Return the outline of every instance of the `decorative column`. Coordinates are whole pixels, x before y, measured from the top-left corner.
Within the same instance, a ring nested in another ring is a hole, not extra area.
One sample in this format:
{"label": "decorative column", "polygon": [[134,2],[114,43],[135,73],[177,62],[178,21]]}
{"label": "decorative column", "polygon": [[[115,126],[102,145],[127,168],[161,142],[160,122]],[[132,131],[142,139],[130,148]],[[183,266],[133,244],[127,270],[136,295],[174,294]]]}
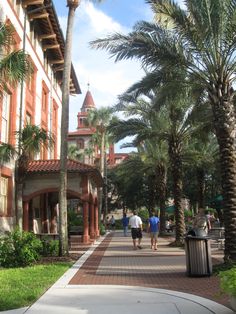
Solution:
{"label": "decorative column", "polygon": [[27,201],[28,202],[23,202],[23,230],[25,231],[29,231],[29,202]]}
{"label": "decorative column", "polygon": [[89,227],[90,239],[95,239],[95,226],[94,211],[94,205],[93,200],[90,204],[90,216]]}
{"label": "decorative column", "polygon": [[84,201],[83,206],[83,227],[84,227],[83,231],[83,235],[82,240],[83,238],[83,243],[88,243],[89,241],[89,228],[88,219],[89,203],[86,201]]}
{"label": "decorative column", "polygon": [[95,233],[96,237],[99,237],[100,235],[99,227],[98,222],[98,207],[97,203],[95,203],[94,208],[94,215],[95,219],[94,223],[95,227]]}
{"label": "decorative column", "polygon": [[57,204],[55,204],[51,209],[51,216],[50,229],[50,233],[54,234],[57,233]]}

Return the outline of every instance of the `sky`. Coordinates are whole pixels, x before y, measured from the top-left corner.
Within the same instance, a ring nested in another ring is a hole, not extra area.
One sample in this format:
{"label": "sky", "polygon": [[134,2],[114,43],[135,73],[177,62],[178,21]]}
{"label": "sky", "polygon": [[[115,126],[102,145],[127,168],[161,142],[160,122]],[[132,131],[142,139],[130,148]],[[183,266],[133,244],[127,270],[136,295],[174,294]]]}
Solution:
{"label": "sky", "polygon": [[[131,85],[141,79],[144,74],[138,61],[121,61],[114,63],[107,52],[102,50],[94,50],[89,47],[89,42],[98,38],[106,37],[109,34],[116,32],[126,34],[131,31],[136,22],[142,20],[151,21],[153,17],[150,7],[145,2],[145,0],[104,0],[100,3],[95,1],[81,0],[81,5],[76,9],[73,32],[72,57],[72,62],[83,94],[70,97],[69,130],[75,132],[77,124],[77,114],[80,110],[85,96],[88,89],[88,82],[90,85],[90,90],[97,108],[102,107],[113,106],[117,101],[117,96],[125,91]],[[67,0],[53,0],[58,16],[61,27],[64,33],[66,31],[68,8],[66,6]],[[118,143],[116,150],[123,152]]]}

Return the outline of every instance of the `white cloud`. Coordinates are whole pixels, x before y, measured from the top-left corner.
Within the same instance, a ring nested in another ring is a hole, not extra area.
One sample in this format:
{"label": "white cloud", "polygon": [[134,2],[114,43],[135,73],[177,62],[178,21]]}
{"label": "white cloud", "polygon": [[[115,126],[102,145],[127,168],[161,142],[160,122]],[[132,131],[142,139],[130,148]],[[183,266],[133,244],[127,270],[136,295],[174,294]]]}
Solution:
{"label": "white cloud", "polygon": [[120,32],[122,29],[121,25],[113,20],[113,19],[105,14],[101,11],[96,9],[92,3],[90,2],[85,3],[84,1],[84,11],[88,18],[91,26],[94,31],[99,34],[106,34],[108,30],[112,32]]}
{"label": "white cloud", "polygon": [[[98,9],[90,2],[83,2],[76,12],[76,15],[73,37],[72,56],[72,60],[83,94],[75,97],[71,97],[70,112],[70,130],[75,130],[77,123],[76,116],[82,105],[87,89],[87,83],[90,82],[90,89],[97,107],[113,105],[116,103],[118,95],[125,91],[129,86],[141,78],[143,73],[140,69],[140,63],[133,61],[123,61],[116,63],[111,59],[106,51],[89,49],[89,42],[99,37],[103,37],[112,32],[120,32],[126,34],[129,30],[118,23]],[[66,18],[60,18],[60,22],[63,28],[66,29]]]}

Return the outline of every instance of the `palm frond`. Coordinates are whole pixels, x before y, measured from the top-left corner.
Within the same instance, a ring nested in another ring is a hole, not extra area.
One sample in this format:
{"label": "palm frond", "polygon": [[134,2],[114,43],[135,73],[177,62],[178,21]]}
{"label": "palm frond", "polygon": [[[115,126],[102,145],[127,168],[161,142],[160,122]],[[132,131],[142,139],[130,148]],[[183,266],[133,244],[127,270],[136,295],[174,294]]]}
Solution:
{"label": "palm frond", "polygon": [[1,143],[0,148],[0,164],[2,164],[6,162],[8,162],[15,157],[17,153],[15,148],[11,145],[7,143]]}

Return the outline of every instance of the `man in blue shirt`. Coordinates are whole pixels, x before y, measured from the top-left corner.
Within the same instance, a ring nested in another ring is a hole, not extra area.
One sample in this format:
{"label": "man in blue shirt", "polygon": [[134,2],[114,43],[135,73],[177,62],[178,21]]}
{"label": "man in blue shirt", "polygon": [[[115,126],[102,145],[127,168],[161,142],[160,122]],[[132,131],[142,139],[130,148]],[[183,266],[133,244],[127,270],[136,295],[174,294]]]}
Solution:
{"label": "man in blue shirt", "polygon": [[152,215],[149,219],[149,223],[148,226],[151,238],[151,249],[157,250],[157,240],[159,229],[159,222],[160,222],[159,218],[155,216],[155,211],[152,211]]}
{"label": "man in blue shirt", "polygon": [[123,213],[122,223],[123,227],[124,234],[125,238],[127,235],[129,222],[129,218],[127,217],[126,213]]}

